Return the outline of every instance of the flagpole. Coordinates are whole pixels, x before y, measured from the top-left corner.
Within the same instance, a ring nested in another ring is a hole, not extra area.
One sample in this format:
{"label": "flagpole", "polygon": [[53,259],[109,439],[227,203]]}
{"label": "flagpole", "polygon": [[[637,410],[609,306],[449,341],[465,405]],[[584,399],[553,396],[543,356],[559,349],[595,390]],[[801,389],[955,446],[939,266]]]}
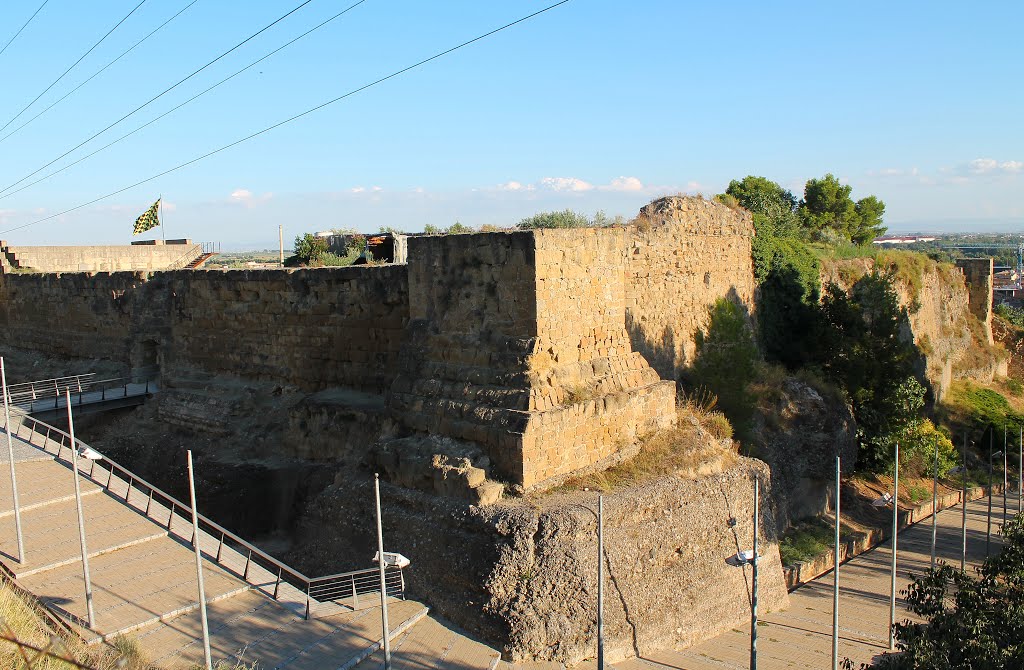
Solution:
{"label": "flagpole", "polygon": [[160,208],[159,206],[160,213],[159,220],[160,228],[161,226],[162,239],[166,246],[166,235],[164,222],[162,194],[160,194],[159,198]]}

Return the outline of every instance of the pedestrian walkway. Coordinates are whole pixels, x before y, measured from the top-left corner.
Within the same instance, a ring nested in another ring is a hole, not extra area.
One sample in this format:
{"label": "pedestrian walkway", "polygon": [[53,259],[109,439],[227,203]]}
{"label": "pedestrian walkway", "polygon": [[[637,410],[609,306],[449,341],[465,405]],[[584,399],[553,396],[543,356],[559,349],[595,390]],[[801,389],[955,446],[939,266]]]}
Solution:
{"label": "pedestrian walkway", "polygon": [[[19,561],[6,444],[0,450],[0,564],[26,589],[92,643],[129,633],[138,639],[145,654],[157,667],[182,668],[204,662],[191,525],[176,508],[106,463],[78,459],[95,619],[89,626],[71,464],[64,459],[71,454],[65,446],[59,459],[53,458],[60,446],[60,432],[51,428],[42,434],[26,429],[40,425],[27,418],[16,428],[14,451],[26,555]],[[226,542],[206,529],[200,532],[213,661],[295,670],[354,667],[380,647],[382,626],[379,592],[337,602],[311,603],[305,593],[256,561]],[[422,604],[391,597],[388,606],[393,639],[398,639],[428,612]]]}
{"label": "pedestrian walkway", "polygon": [[[764,670],[831,667],[833,576],[830,572],[792,592],[788,610],[762,616],[758,628],[758,667]],[[888,650],[888,630],[890,603],[891,546],[891,540],[840,566],[840,624],[839,657],[852,659],[855,668],[871,661]],[[662,651],[616,664],[617,670],[747,670],[750,658],[750,623],[683,651]],[[902,531],[898,540],[897,603],[897,622],[912,618],[898,592],[911,581],[911,575],[922,575],[930,566],[931,540],[931,518]],[[959,567],[962,543],[961,526],[962,508],[958,506],[938,513],[937,558]],[[987,517],[987,498],[968,503],[968,560],[971,567],[984,561]],[[1001,502],[993,511],[992,552],[999,550],[997,516],[1001,520]]]}

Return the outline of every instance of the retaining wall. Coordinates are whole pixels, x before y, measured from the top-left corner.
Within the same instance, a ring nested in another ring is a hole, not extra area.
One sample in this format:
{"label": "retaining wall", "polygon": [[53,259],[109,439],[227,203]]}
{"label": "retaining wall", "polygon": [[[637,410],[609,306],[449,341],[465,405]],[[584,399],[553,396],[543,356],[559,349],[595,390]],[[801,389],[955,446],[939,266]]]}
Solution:
{"label": "retaining wall", "polygon": [[182,243],[164,244],[93,246],[3,246],[4,264],[14,268],[28,268],[38,272],[108,272],[142,270],[160,270],[181,266],[202,254],[201,246],[186,240]]}

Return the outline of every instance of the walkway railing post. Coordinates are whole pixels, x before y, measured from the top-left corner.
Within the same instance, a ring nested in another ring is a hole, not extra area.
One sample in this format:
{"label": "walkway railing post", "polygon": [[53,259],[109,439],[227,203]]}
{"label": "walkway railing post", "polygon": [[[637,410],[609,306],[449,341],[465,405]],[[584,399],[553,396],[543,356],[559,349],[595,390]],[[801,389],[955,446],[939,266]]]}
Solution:
{"label": "walkway railing post", "polygon": [[1008,448],[1007,437],[1007,429],[1004,425],[1004,438],[1003,461],[1003,492],[1002,496],[1003,500],[1003,524],[1005,525],[1007,518],[1007,492],[1008,478],[1007,474],[1008,456],[1007,452]]}
{"label": "walkway railing post", "polygon": [[9,408],[10,401],[7,388],[4,361],[0,356],[0,381],[2,385],[5,419],[5,429],[7,440],[10,474],[12,489],[18,551],[17,558],[18,563],[24,563],[25,557],[21,519],[19,497],[16,475],[15,461],[11,431],[11,422]]}
{"label": "walkway railing post", "polygon": [[965,430],[964,435],[962,465],[962,493],[961,497],[962,517],[962,545],[961,572],[966,571],[967,539],[967,506],[968,502],[967,471],[967,434]]}
{"label": "walkway railing post", "polygon": [[204,584],[200,537],[194,479],[192,453],[189,449],[187,455],[188,476],[193,529],[193,541],[196,563],[199,601],[204,649],[205,662],[207,670],[212,670],[212,661]]}
{"label": "walkway railing post", "polygon": [[1019,456],[1018,479],[1018,513],[1024,511],[1024,487],[1024,425],[1020,429]]}
{"label": "walkway railing post", "polygon": [[832,670],[838,670],[839,666],[838,653],[839,609],[839,581],[841,512],[840,505],[841,467],[841,457],[837,455],[836,460],[835,485],[835,521],[834,544],[833,591],[833,614],[832,637]]}
{"label": "walkway railing post", "polygon": [[936,439],[934,447],[933,495],[932,502],[932,522],[930,567],[933,571],[935,567],[936,555],[937,525],[937,487],[939,460],[938,457],[938,442]]}
{"label": "walkway railing post", "polygon": [[95,618],[92,589],[89,571],[88,555],[81,493],[79,481],[78,460],[78,452],[74,435],[74,427],[70,397],[70,391],[65,388],[67,413],[69,431],[72,468],[78,520],[83,571],[89,628],[95,628]]}
{"label": "walkway railing post", "polygon": [[603,565],[604,561],[603,538],[603,495],[599,494],[597,519],[598,523],[597,590],[597,627],[598,639],[597,662],[598,670],[605,670],[604,645],[603,595]]}
{"label": "walkway railing post", "polygon": [[898,518],[899,514],[898,497],[899,455],[899,444],[897,440],[895,447],[894,476],[892,544],[891,569],[890,612],[889,621],[889,650],[895,650],[895,633],[894,629],[896,614],[896,583],[898,540]]}
{"label": "walkway railing post", "polygon": [[754,480],[753,540],[752,573],[751,608],[750,660],[750,670],[757,670],[757,636],[758,614],[758,564],[759,508],[759,478],[755,472]]}
{"label": "walkway railing post", "polygon": [[391,662],[387,600],[387,595],[385,571],[385,559],[383,547],[381,511],[379,481],[379,474],[375,473],[374,483],[376,510],[377,541],[378,547],[378,562],[381,592],[382,620],[383,637],[382,641],[384,654],[384,664],[385,670],[391,670]]}
{"label": "walkway railing post", "polygon": [[991,431],[990,436],[989,464],[988,473],[989,474],[988,491],[987,522],[986,539],[986,558],[990,557],[991,533],[991,526],[993,487],[994,476],[993,471],[993,452],[994,426],[990,426]]}

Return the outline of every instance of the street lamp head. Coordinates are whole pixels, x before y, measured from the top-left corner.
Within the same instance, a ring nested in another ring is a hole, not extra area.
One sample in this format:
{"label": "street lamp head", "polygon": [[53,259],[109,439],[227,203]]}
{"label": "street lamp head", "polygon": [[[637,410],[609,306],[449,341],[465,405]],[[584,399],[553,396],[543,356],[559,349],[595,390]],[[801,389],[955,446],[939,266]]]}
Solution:
{"label": "street lamp head", "polygon": [[[741,567],[749,564],[753,562],[755,558],[754,550],[750,549],[745,550],[741,550],[732,556],[726,559],[726,563],[734,567]],[[760,559],[762,555],[757,555],[756,558]]]}
{"label": "street lamp head", "polygon": [[878,508],[887,506],[893,502],[893,496],[888,493],[883,493],[883,495],[872,502],[872,506]]}
{"label": "street lamp head", "polygon": [[89,460],[98,461],[104,458],[102,454],[96,451],[90,447],[85,447],[80,449],[79,450],[78,455]]}

